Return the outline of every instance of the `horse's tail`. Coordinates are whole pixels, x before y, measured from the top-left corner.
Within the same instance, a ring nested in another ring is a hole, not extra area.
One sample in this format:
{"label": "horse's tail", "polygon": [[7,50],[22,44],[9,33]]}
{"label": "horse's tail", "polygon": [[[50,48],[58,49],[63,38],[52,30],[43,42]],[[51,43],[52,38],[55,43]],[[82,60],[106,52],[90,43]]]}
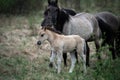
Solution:
{"label": "horse's tail", "polygon": [[117,34],[116,43],[116,53],[119,58],[120,56],[120,17],[119,15],[118,20],[119,26]]}

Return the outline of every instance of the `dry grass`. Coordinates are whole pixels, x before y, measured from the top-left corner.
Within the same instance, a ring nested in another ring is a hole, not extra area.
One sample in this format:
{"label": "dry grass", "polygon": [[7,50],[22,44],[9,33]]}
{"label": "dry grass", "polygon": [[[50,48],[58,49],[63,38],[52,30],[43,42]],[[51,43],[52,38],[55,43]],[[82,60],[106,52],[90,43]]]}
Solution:
{"label": "dry grass", "polygon": [[[92,43],[89,43],[91,54],[91,61],[92,67],[90,68],[88,68],[88,72],[86,76],[81,73],[82,70],[81,70],[80,66],[76,66],[76,67],[75,71],[71,74],[68,74],[68,71],[69,67],[65,68],[64,68],[62,64],[63,70],[62,68],[62,73],[58,75],[54,69],[50,69],[48,66],[49,62],[50,50],[50,46],[48,42],[46,41],[42,46],[38,46],[36,45],[37,39],[37,32],[40,26],[41,20],[42,18],[38,15],[19,16],[9,16],[2,15],[0,19],[0,80],[81,80],[96,80],[94,79],[100,80],[104,80],[107,78],[105,78],[102,76],[95,77],[97,76],[96,72],[93,68],[97,65],[94,64],[97,62],[95,56],[92,57],[92,54],[93,56],[95,52],[95,48],[92,41]],[[70,66],[69,59],[68,61],[68,62]],[[100,77],[99,78],[99,79],[96,78]],[[112,80],[114,78],[110,79]],[[107,79],[108,80],[109,80],[109,78]]]}

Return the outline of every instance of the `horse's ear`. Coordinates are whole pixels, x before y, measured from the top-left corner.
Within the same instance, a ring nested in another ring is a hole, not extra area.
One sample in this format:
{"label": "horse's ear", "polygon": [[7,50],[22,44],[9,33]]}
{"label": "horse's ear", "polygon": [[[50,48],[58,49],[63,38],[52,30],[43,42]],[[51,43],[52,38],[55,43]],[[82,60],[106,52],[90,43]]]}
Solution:
{"label": "horse's ear", "polygon": [[58,2],[58,0],[55,0],[56,5]]}
{"label": "horse's ear", "polygon": [[51,0],[48,0],[48,4],[52,3],[51,2]]}

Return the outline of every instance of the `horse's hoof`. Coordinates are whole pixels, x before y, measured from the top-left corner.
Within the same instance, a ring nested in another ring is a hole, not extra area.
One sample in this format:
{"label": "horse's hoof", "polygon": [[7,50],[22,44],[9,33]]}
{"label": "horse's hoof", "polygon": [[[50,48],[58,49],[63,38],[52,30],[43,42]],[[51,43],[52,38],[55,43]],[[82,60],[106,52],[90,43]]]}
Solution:
{"label": "horse's hoof", "polygon": [[53,63],[50,63],[49,66],[51,69],[53,67]]}

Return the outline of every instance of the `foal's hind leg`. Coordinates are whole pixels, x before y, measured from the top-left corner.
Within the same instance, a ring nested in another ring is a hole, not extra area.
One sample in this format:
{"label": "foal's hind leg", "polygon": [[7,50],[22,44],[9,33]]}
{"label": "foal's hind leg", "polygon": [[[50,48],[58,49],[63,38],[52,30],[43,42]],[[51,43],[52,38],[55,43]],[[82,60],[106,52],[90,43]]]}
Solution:
{"label": "foal's hind leg", "polygon": [[84,73],[86,73],[87,72],[86,67],[86,55],[84,53],[84,49],[83,52],[82,50],[80,54],[81,60],[83,64]]}
{"label": "foal's hind leg", "polygon": [[76,61],[76,57],[74,52],[72,52],[70,53],[71,57],[71,67],[69,71],[69,73],[73,73],[72,72],[75,66]]}
{"label": "foal's hind leg", "polygon": [[[63,53],[64,66],[67,66],[67,53]],[[78,55],[76,49],[75,51],[75,56],[78,64]],[[89,65],[89,60],[88,58],[88,63],[86,65],[90,66]],[[89,53],[89,52],[88,51],[88,53]]]}

